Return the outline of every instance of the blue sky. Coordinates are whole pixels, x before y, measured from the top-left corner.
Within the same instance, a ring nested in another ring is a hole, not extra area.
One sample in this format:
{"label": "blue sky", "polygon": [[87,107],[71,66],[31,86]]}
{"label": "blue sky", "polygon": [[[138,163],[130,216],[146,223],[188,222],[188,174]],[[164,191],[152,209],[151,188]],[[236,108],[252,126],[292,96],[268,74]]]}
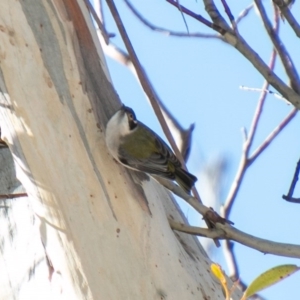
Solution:
{"label": "blue sky", "polygon": [[[189,171],[199,177],[202,169],[208,162],[223,157],[227,159],[229,164],[220,201],[224,201],[238,166],[243,142],[241,128],[245,127],[249,129],[260,93],[241,90],[240,85],[259,88],[263,85],[263,78],[246,59],[233,48],[215,39],[185,38],[169,37],[150,30],[137,20],[122,1],[116,1],[125,26],[137,54],[159,96],[184,127],[188,127],[190,123],[196,123],[193,139],[192,150],[188,165]],[[299,114],[247,171],[230,217],[237,228],[253,235],[276,241],[299,244],[300,212],[300,205],[285,202],[280,196],[287,193],[300,153],[299,125],[300,119]],[[138,118],[159,134],[164,137],[152,109],[134,76],[127,68],[108,58],[108,64],[114,85],[122,101],[134,109]],[[300,265],[298,260],[267,255],[237,244],[234,247],[240,271],[241,279],[247,283],[269,268],[280,264],[293,263]],[[184,21],[179,11],[164,1],[131,0],[132,3],[146,19],[158,26],[186,32]],[[240,32],[248,42],[268,64],[272,48],[258,15],[253,10],[239,26]],[[291,106],[271,95],[267,99],[252,149],[253,151],[291,110]],[[271,300],[300,298],[299,284],[300,272],[260,294]],[[280,35],[298,68],[300,64],[299,57],[300,49],[299,42],[287,23],[281,23]],[[112,41],[125,51],[119,34],[107,8],[104,8],[107,30],[116,34]],[[203,25],[187,17],[186,18],[190,32],[214,33]],[[181,4],[206,17],[202,1],[182,1]],[[252,2],[240,0],[228,2],[235,17]],[[183,210],[193,224],[200,224],[201,218],[184,204]],[[226,265],[221,250],[213,251],[212,257],[226,270]],[[278,59],[275,71],[286,82],[286,76]],[[300,3],[296,2],[292,10],[299,19]],[[199,182],[198,186],[200,194],[205,194],[204,188]],[[300,198],[300,183],[295,195]],[[266,7],[270,7],[270,1],[264,1]]]}

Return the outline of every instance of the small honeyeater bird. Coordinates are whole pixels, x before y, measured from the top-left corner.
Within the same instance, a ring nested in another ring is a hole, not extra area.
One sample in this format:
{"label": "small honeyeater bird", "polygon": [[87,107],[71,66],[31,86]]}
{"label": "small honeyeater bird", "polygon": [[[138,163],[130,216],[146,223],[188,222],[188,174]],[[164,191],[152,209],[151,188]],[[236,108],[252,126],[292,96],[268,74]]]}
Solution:
{"label": "small honeyeater bird", "polygon": [[111,118],[108,122],[106,128],[106,143],[110,152],[115,159],[126,167],[153,175],[161,176],[161,177],[176,181],[180,187],[189,193],[197,180],[195,176],[184,170],[180,162],[170,148],[158,135],[145,125],[136,119],[134,111],[130,108],[123,105]]}

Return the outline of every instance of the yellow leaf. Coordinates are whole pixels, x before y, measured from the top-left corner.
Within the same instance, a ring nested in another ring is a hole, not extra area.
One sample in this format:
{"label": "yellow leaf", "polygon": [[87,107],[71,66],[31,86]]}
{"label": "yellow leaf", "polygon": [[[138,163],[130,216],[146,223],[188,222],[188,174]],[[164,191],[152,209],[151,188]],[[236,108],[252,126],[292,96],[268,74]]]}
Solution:
{"label": "yellow leaf", "polygon": [[229,300],[230,296],[230,294],[227,287],[227,283],[226,278],[222,269],[220,266],[221,265],[216,264],[212,263],[214,264],[211,264],[211,270],[213,274],[217,277],[221,284],[224,290],[225,294],[226,300]]}
{"label": "yellow leaf", "polygon": [[211,270],[214,275],[218,278],[221,283],[226,283],[226,277],[225,277],[223,272],[220,266],[220,265],[212,263],[211,266]]}

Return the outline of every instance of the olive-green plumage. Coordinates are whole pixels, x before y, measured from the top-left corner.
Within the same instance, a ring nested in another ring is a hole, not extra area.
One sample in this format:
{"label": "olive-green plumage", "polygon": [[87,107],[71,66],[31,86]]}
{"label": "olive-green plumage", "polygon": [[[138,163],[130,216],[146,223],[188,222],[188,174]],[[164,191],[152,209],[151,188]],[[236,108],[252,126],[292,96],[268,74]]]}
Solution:
{"label": "olive-green plumage", "polygon": [[[134,112],[129,108],[124,106],[112,117],[107,126],[107,144],[113,155],[116,159],[126,166],[130,168],[177,181],[176,182],[189,194],[197,178],[183,169],[180,162],[166,143],[156,134],[152,130],[142,123],[136,120]],[[118,130],[114,124],[119,122],[121,124],[119,129],[120,133],[114,131]],[[115,141],[112,137],[113,135],[117,135],[118,141]]]}
{"label": "olive-green plumage", "polygon": [[126,140],[125,138],[121,138],[121,140],[122,148],[127,151],[126,152],[131,154],[134,158],[139,159],[146,159],[156,152],[156,139],[154,135],[150,132],[147,130],[143,130],[143,126],[138,126],[135,130],[134,134],[130,134],[126,136]]}

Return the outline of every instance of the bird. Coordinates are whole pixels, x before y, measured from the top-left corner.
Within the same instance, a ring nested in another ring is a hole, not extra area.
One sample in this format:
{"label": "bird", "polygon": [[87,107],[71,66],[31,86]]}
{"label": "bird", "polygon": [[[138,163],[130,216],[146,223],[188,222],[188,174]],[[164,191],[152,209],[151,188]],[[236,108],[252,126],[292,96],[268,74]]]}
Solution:
{"label": "bird", "polygon": [[181,163],[167,144],[157,134],[144,124],[136,119],[134,111],[129,107],[123,105],[109,120],[106,127],[106,131],[105,135],[106,143],[110,153],[116,161],[128,168],[176,181],[179,186],[186,192],[190,194],[192,188],[197,180],[197,177],[183,169]]}

